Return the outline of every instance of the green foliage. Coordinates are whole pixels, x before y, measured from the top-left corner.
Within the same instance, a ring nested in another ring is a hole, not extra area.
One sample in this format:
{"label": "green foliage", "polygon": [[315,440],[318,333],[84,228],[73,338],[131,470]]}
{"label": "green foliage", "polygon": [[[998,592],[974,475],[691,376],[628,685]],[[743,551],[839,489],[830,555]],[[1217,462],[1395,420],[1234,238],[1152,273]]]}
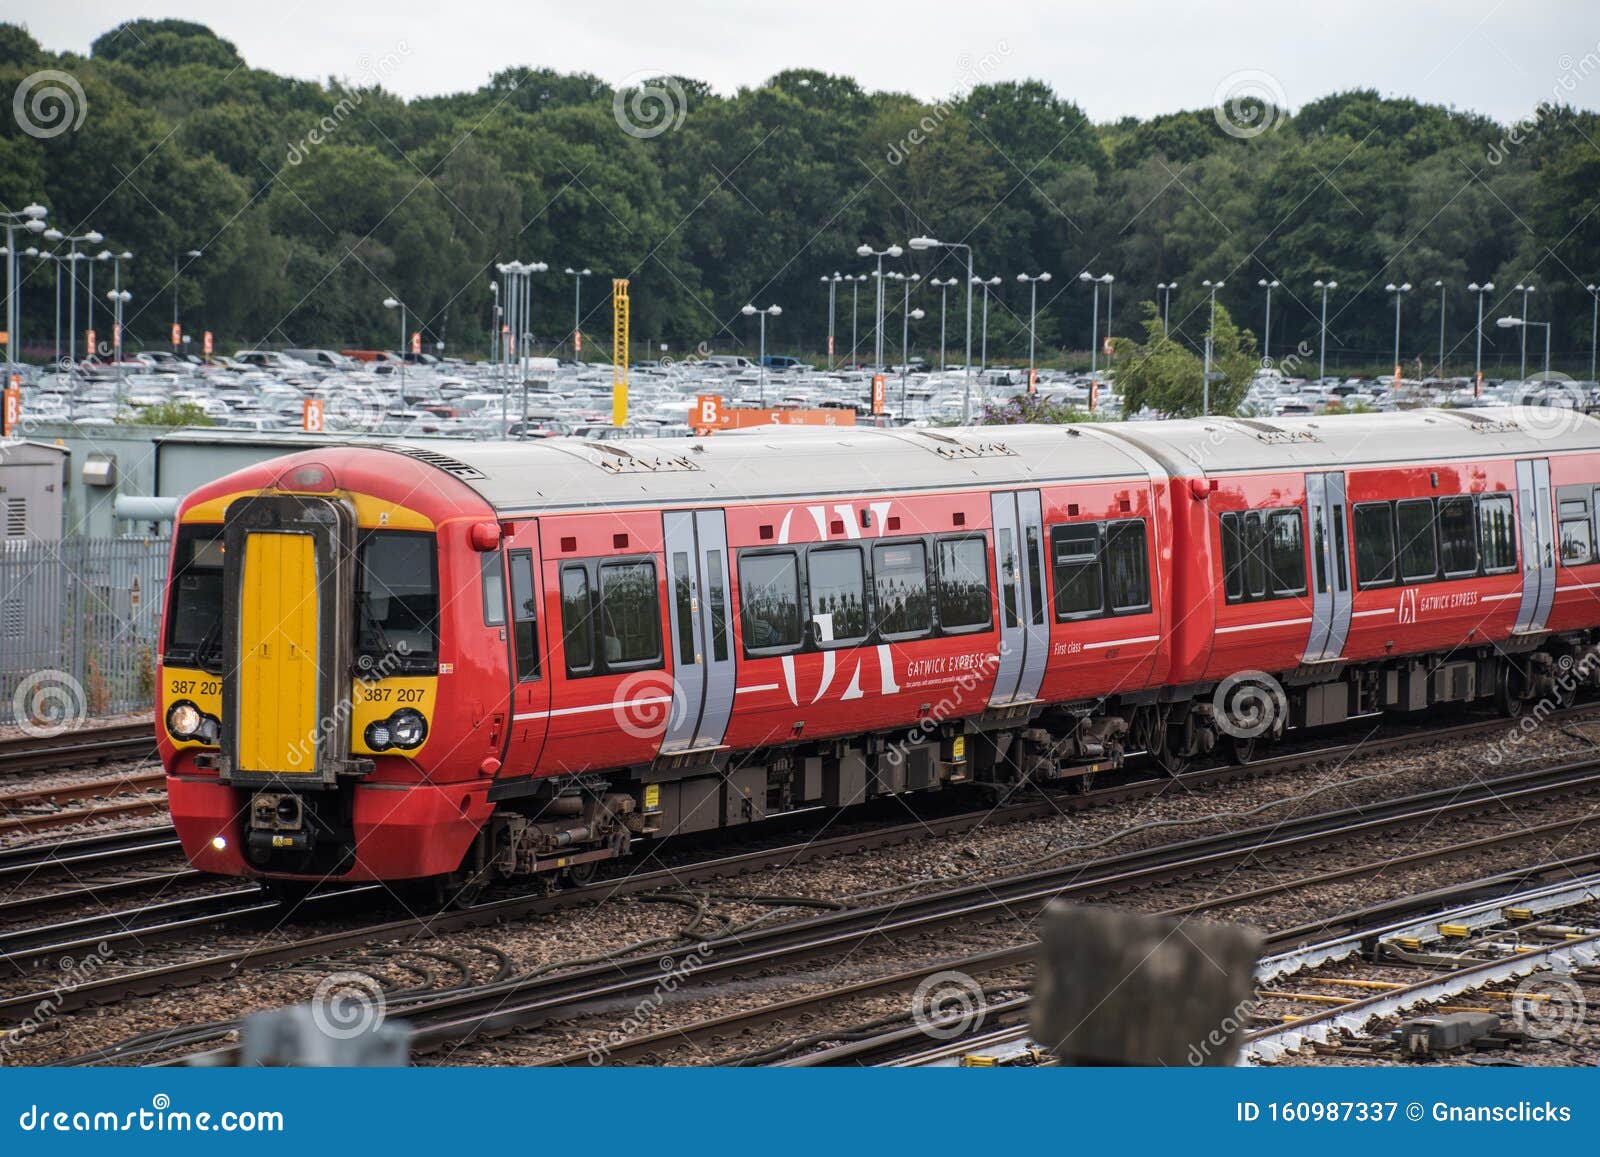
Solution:
{"label": "green foliage", "polygon": [[986,403],[978,419],[979,424],[1062,424],[1096,420],[1094,415],[1085,410],[1037,396],[1020,394],[1002,402],[993,400]]}
{"label": "green foliage", "polygon": [[[1143,303],[1145,339],[1142,343],[1118,340],[1115,357],[1116,381],[1128,413],[1134,413],[1146,407],[1170,417],[1187,417],[1205,414],[1204,358],[1167,335],[1154,301]],[[1219,303],[1216,310],[1212,369],[1223,377],[1210,383],[1209,413],[1228,415],[1236,414],[1258,365],[1253,335],[1236,327],[1226,308]]]}
{"label": "green foliage", "polygon": [[118,418],[119,424],[128,425],[172,427],[214,426],[214,421],[200,405],[191,402],[165,401],[130,412]]}
{"label": "green foliage", "polygon": [[[868,90],[852,78],[794,68],[727,95],[685,76],[644,81],[619,94],[594,74],[506,68],[472,91],[404,102],[384,85],[424,63],[400,46],[355,77],[313,83],[252,68],[231,42],[188,20],[133,19],[96,38],[89,57],[45,51],[22,26],[0,23],[0,96],[42,69],[67,71],[82,88],[87,112],[78,128],[41,138],[0,117],[0,204],[43,203],[64,229],[98,228],[115,250],[130,249],[128,345],[165,344],[175,298],[187,328],[213,330],[222,350],[263,343],[376,347],[396,339],[384,297],[402,297],[414,327],[452,352],[483,351],[492,324],[494,265],[513,260],[549,262],[534,288],[531,329],[541,347],[565,338],[572,325],[572,284],[559,271],[586,265],[581,322],[595,349],[609,346],[608,277],[630,277],[634,339],[726,349],[753,341],[756,328],[736,312],[747,301],[782,304],[768,346],[817,356],[829,327],[820,275],[869,271],[854,251],[926,234],[972,243],[976,274],[1005,278],[989,299],[989,360],[1016,362],[1027,355],[1027,294],[1014,275],[1049,269],[1035,329],[1040,363],[1087,360],[1092,304],[1078,270],[1116,274],[1113,334],[1150,346],[1149,327],[1131,301],[1172,280],[1172,348],[1152,347],[1147,375],[1167,397],[1198,357],[1209,309],[1202,278],[1226,281],[1218,304],[1258,319],[1258,278],[1278,279],[1272,351],[1319,342],[1313,280],[1335,278],[1329,366],[1387,363],[1393,322],[1384,282],[1412,280],[1405,339],[1431,355],[1440,302],[1422,289],[1444,279],[1451,332],[1465,329],[1467,280],[1539,281],[1539,315],[1559,319],[1556,349],[1587,347],[1585,282],[1600,272],[1600,114],[1545,106],[1524,126],[1361,90],[1320,97],[1292,116],[1261,106],[1258,136],[1230,135],[1209,107],[1094,126],[1079,106],[1038,81],[986,82],[980,60],[939,101]],[[52,268],[33,265],[23,291],[23,335],[35,360],[53,326]],[[933,249],[890,265],[928,278],[965,275],[965,252]],[[939,297],[920,288],[913,299],[930,317],[911,330],[915,352],[931,353]],[[665,100],[664,132],[624,131],[636,105]],[[859,349],[872,349],[872,282],[860,286]],[[948,334],[957,361],[965,301],[951,293]],[[888,355],[898,358],[900,294],[889,293]],[[834,331],[849,341],[851,293],[842,286]],[[204,249],[174,280],[173,254]],[[1486,354],[1512,348],[1491,329]]]}

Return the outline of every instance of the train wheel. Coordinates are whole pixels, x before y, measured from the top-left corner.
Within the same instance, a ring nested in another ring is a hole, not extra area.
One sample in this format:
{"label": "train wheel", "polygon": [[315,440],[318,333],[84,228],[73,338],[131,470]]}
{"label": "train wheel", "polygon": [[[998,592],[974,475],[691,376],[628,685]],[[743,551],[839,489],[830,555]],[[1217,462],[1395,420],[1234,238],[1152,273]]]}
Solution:
{"label": "train wheel", "polygon": [[572,866],[566,870],[566,875],[569,882],[573,887],[582,887],[593,882],[597,875],[599,867],[599,861],[589,861]]}
{"label": "train wheel", "polygon": [[1225,751],[1228,761],[1234,764],[1243,764],[1251,762],[1255,758],[1258,748],[1259,737],[1255,736],[1243,737],[1230,736]]}
{"label": "train wheel", "polygon": [[1497,705],[1502,713],[1509,718],[1520,718],[1527,710],[1527,700],[1525,696],[1525,681],[1521,672],[1511,662],[1503,662],[1500,667],[1497,681],[1496,694]]}
{"label": "train wheel", "polygon": [[1161,770],[1169,775],[1179,775],[1188,769],[1190,762],[1189,757],[1177,753],[1173,742],[1172,705],[1161,705],[1146,709],[1142,731],[1142,741],[1150,757]]}

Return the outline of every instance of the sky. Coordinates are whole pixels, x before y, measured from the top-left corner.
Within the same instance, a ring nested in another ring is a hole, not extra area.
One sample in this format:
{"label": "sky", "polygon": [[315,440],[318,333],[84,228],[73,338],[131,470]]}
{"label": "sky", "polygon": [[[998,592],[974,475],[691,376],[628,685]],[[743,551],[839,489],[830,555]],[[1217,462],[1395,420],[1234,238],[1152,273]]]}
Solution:
{"label": "sky", "polygon": [[1487,114],[1506,124],[1524,118],[1547,100],[1600,109],[1600,4],[1593,0],[1239,0],[1232,3],[1172,0],[1019,2],[1015,0],[923,0],[916,4],[866,0],[681,0],[612,0],[552,3],[547,0],[272,0],[164,0],[0,0],[0,18],[24,24],[47,49],[86,52],[93,38],[132,17],[194,19],[235,43],[250,65],[307,79],[376,80],[406,98],[472,89],[502,68],[528,66],[590,72],[615,85],[644,76],[672,74],[700,80],[727,94],[789,68],[814,68],[855,78],[867,88],[903,91],[931,101],[992,80],[1042,79],[1098,121],[1213,106],[1227,93],[1272,97],[1291,110],[1330,92],[1362,87]]}

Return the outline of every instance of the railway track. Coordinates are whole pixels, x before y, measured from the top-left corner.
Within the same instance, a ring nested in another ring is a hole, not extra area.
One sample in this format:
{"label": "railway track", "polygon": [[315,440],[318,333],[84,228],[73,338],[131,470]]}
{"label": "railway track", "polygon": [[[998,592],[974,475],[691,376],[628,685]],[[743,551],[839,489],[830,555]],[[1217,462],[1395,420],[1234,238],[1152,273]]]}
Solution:
{"label": "railway track", "polygon": [[[1355,842],[1375,833],[1515,806],[1521,802],[1600,791],[1600,761],[1586,760],[1561,766],[1520,772],[1469,789],[1453,788],[1105,857],[809,917],[683,947],[700,958],[692,974],[695,984],[784,971],[800,963],[874,944],[927,937],[956,925],[964,929],[1028,914],[1055,898],[1104,899],[1157,884],[1208,875],[1260,859],[1281,860],[1335,844]],[[584,1011],[649,993],[663,977],[658,951],[643,959],[612,960],[554,975],[514,979],[390,1004],[390,1015],[406,1017],[415,1027],[414,1048],[420,1053],[574,1017]],[[416,933],[412,922],[398,922],[380,930],[339,933],[266,951],[255,964],[307,959],[378,939]],[[69,995],[72,999],[108,1001],[178,981],[178,970],[156,970],[167,973],[114,978]],[[441,918],[441,931],[533,911],[556,897],[511,901]],[[174,1046],[169,1033],[158,1048],[147,1042],[129,1042],[74,1059],[76,1063],[146,1059]],[[234,973],[245,961],[221,959],[180,967],[187,982]],[[184,1044],[200,1044],[232,1032],[232,1026],[206,1026]],[[629,878],[637,891],[662,884],[646,876]],[[0,1015],[27,1004],[32,997],[0,1003]],[[1030,944],[1007,949],[1019,963],[1033,950]],[[575,902],[606,885],[593,885],[564,897]],[[1554,825],[1571,830],[1591,820],[1583,816]],[[1308,886],[1305,880],[1283,880],[1280,891]],[[1364,869],[1376,872],[1394,866],[1391,857]],[[1529,837],[1521,830],[1499,838],[1505,844]],[[684,883],[683,871],[674,869],[673,884]],[[1600,850],[1580,860],[1600,861]]]}
{"label": "railway track", "polygon": [[154,758],[157,752],[152,720],[75,730],[48,737],[25,736],[0,740],[0,775],[12,775],[116,760]]}

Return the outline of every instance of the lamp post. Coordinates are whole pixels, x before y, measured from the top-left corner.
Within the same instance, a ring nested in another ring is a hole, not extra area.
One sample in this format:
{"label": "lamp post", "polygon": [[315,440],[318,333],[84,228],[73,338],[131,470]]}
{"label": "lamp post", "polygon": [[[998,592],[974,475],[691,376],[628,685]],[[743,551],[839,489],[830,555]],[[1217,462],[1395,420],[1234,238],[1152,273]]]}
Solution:
{"label": "lamp post", "polygon": [[[909,324],[912,319],[921,320],[926,316],[925,311],[920,308],[912,309],[907,308],[903,314],[902,365],[900,399],[900,412],[903,421],[907,411],[906,401],[907,385],[907,377],[909,369]],[[909,294],[909,286],[912,279],[908,279],[906,284],[907,306]]]}
{"label": "lamp post", "polygon": [[869,244],[863,243],[857,249],[858,256],[877,258],[877,281],[875,366],[880,368],[884,365],[883,356],[883,326],[884,304],[883,257],[899,258],[904,252],[901,246],[893,244],[882,250],[874,250]]}
{"label": "lamp post", "polygon": [[[181,253],[175,253],[173,259],[173,299],[172,342],[175,355],[179,352],[182,331],[180,326],[179,307],[179,286],[182,269],[186,268],[188,263],[203,256],[203,250],[192,249]],[[180,265],[180,257],[189,259]]]}
{"label": "lamp post", "polygon": [[1500,317],[1495,324],[1501,328],[1519,328],[1525,332],[1528,327],[1543,327],[1545,331],[1545,345],[1543,379],[1549,381],[1550,371],[1551,323],[1526,320],[1518,317]]}
{"label": "lamp post", "polygon": [[15,379],[16,351],[18,347],[21,313],[17,281],[17,271],[20,255],[16,248],[16,230],[19,224],[26,233],[41,234],[47,231],[46,218],[49,210],[35,203],[31,203],[18,211],[0,212],[0,219],[4,219],[6,235],[5,253],[6,259],[6,373],[4,386],[9,387]]}
{"label": "lamp post", "polygon": [[1035,365],[1035,331],[1037,296],[1037,283],[1042,282],[1049,282],[1052,277],[1051,272],[1045,271],[1037,275],[1030,275],[1026,273],[1018,273],[1017,282],[1030,284],[1030,313],[1028,329],[1029,335],[1029,369],[1030,373],[1029,384],[1032,384]]}
{"label": "lamp post", "polygon": [[1107,291],[1107,327],[1105,333],[1107,341],[1111,338],[1113,325],[1114,287],[1114,275],[1107,273],[1102,275],[1100,279],[1101,283],[1106,285]]}
{"label": "lamp post", "polygon": [[402,301],[391,296],[384,299],[382,304],[386,309],[398,310],[400,322],[400,330],[399,337],[401,394],[404,395],[406,376],[406,356],[407,308]]}
{"label": "lamp post", "polygon": [[1468,289],[1478,297],[1477,314],[1474,383],[1475,390],[1479,388],[1482,376],[1481,370],[1483,335],[1484,296],[1494,291],[1494,283],[1486,282],[1481,285],[1475,282],[1469,284]]}
{"label": "lamp post", "polygon": [[1536,291],[1536,286],[1531,284],[1519,284],[1514,287],[1515,291],[1521,293],[1523,298],[1522,303],[1521,320],[1523,324],[1521,328],[1521,352],[1520,375],[1522,379],[1526,381],[1526,329],[1529,295]]}
{"label": "lamp post", "polygon": [[969,277],[968,281],[969,287],[973,285],[981,286],[983,290],[982,317],[982,330],[980,360],[980,371],[987,369],[987,321],[989,297],[991,289],[1003,283],[999,275],[994,275],[987,279]]}
{"label": "lamp post", "polygon": [[1436,280],[1435,286],[1440,292],[1439,343],[1439,353],[1435,376],[1439,380],[1443,380],[1444,376],[1443,371],[1445,336],[1446,292],[1443,280]]}
{"label": "lamp post", "polygon": [[1385,286],[1386,291],[1394,295],[1395,309],[1394,353],[1395,375],[1397,380],[1401,377],[1400,347],[1401,307],[1404,293],[1412,291],[1412,286],[1408,281],[1397,285],[1391,282]]}
{"label": "lamp post", "polygon": [[1202,285],[1209,291],[1210,301],[1210,319],[1205,341],[1204,356],[1202,398],[1203,415],[1209,415],[1209,396],[1212,377],[1212,368],[1216,296],[1216,292],[1226,285],[1223,281],[1212,281],[1206,278]]}
{"label": "lamp post", "polygon": [[60,368],[60,347],[61,317],[60,300],[61,278],[61,263],[64,259],[58,254],[31,248],[27,254],[41,261],[54,262],[53,275],[55,294],[54,323],[53,334],[54,351],[52,365],[58,373]]}
{"label": "lamp post", "polygon": [[500,291],[500,283],[490,279],[489,286],[492,298],[490,338],[488,353],[488,359],[491,366],[499,365],[499,344],[501,320]]}
{"label": "lamp post", "polygon": [[1319,344],[1319,382],[1326,379],[1325,363],[1326,349],[1327,315],[1327,303],[1328,293],[1338,287],[1338,282],[1334,280],[1323,281],[1319,279],[1314,282],[1314,288],[1321,290],[1321,314]]}
{"label": "lamp post", "polygon": [[75,387],[77,359],[76,348],[76,264],[83,257],[76,250],[77,243],[99,244],[104,238],[99,232],[91,230],[79,235],[68,236],[56,229],[47,229],[41,236],[53,242],[67,241],[69,245],[68,263],[69,267],[69,379]]}
{"label": "lamp post", "polygon": [[1263,336],[1262,357],[1264,363],[1270,361],[1270,340],[1272,291],[1280,286],[1280,280],[1260,278],[1257,286],[1264,287],[1266,300]]}
{"label": "lamp post", "polygon": [[868,275],[863,273],[846,277],[852,284],[852,340],[851,355],[852,369],[859,364],[858,353],[859,285],[868,279]]}
{"label": "lamp post", "polygon": [[760,338],[759,373],[760,407],[765,408],[765,377],[766,371],[765,338],[765,323],[768,316],[776,317],[782,314],[782,308],[775,304],[760,310],[751,304],[746,304],[740,312],[745,316],[760,316]]}
{"label": "lamp post", "polygon": [[112,304],[114,314],[112,350],[116,368],[117,398],[120,407],[124,391],[124,368],[122,356],[122,331],[124,307],[133,298],[130,292],[118,289],[107,291],[106,297]]}
{"label": "lamp post", "polygon": [[[970,416],[971,389],[973,377],[971,362],[973,328],[972,287],[974,283],[973,269],[974,255],[970,244],[946,242],[926,236],[911,239],[910,244],[913,249],[927,249],[936,247],[965,250],[967,259],[966,272],[966,309],[964,355],[964,374],[962,419],[963,425],[968,423]],[[944,364],[943,341],[943,323],[941,323],[941,369]]]}
{"label": "lamp post", "polygon": [[[113,254],[108,250],[103,249],[91,258],[86,255],[88,276],[86,301],[87,305],[86,334],[95,332],[94,313],[95,294],[94,285],[95,262],[107,262],[113,260]],[[86,352],[91,354],[97,352],[92,348],[94,343],[89,343],[89,347]]]}
{"label": "lamp post", "polygon": [[1170,294],[1177,286],[1176,281],[1168,283],[1158,283],[1157,290],[1164,294],[1164,301],[1162,315],[1164,335],[1168,335],[1170,331],[1169,321],[1170,315]]}
{"label": "lamp post", "polygon": [[1081,283],[1090,283],[1093,290],[1093,302],[1091,336],[1091,374],[1097,373],[1098,365],[1099,333],[1098,324],[1098,290],[1101,283],[1108,283],[1111,275],[1095,276],[1084,270],[1078,276]]}
{"label": "lamp post", "polygon": [[941,289],[940,299],[941,303],[940,314],[940,370],[942,374],[947,369],[946,348],[946,314],[947,292],[949,288],[958,284],[958,279],[952,276],[943,280],[936,278],[930,279],[929,284]]}
{"label": "lamp post", "polygon": [[1592,299],[1591,340],[1591,359],[1590,382],[1596,381],[1596,364],[1597,338],[1600,338],[1600,284],[1591,283],[1585,286]]}
{"label": "lamp post", "polygon": [[824,275],[819,279],[828,286],[828,332],[827,349],[828,367],[831,372],[834,368],[835,362],[835,326],[837,285],[843,278],[839,272],[835,271],[831,277]]}
{"label": "lamp post", "polygon": [[586,267],[581,269],[567,267],[564,273],[575,278],[574,307],[574,322],[572,337],[575,360],[580,360],[581,350],[581,338],[580,334],[581,318],[581,283],[582,277],[592,275],[592,270]]}

